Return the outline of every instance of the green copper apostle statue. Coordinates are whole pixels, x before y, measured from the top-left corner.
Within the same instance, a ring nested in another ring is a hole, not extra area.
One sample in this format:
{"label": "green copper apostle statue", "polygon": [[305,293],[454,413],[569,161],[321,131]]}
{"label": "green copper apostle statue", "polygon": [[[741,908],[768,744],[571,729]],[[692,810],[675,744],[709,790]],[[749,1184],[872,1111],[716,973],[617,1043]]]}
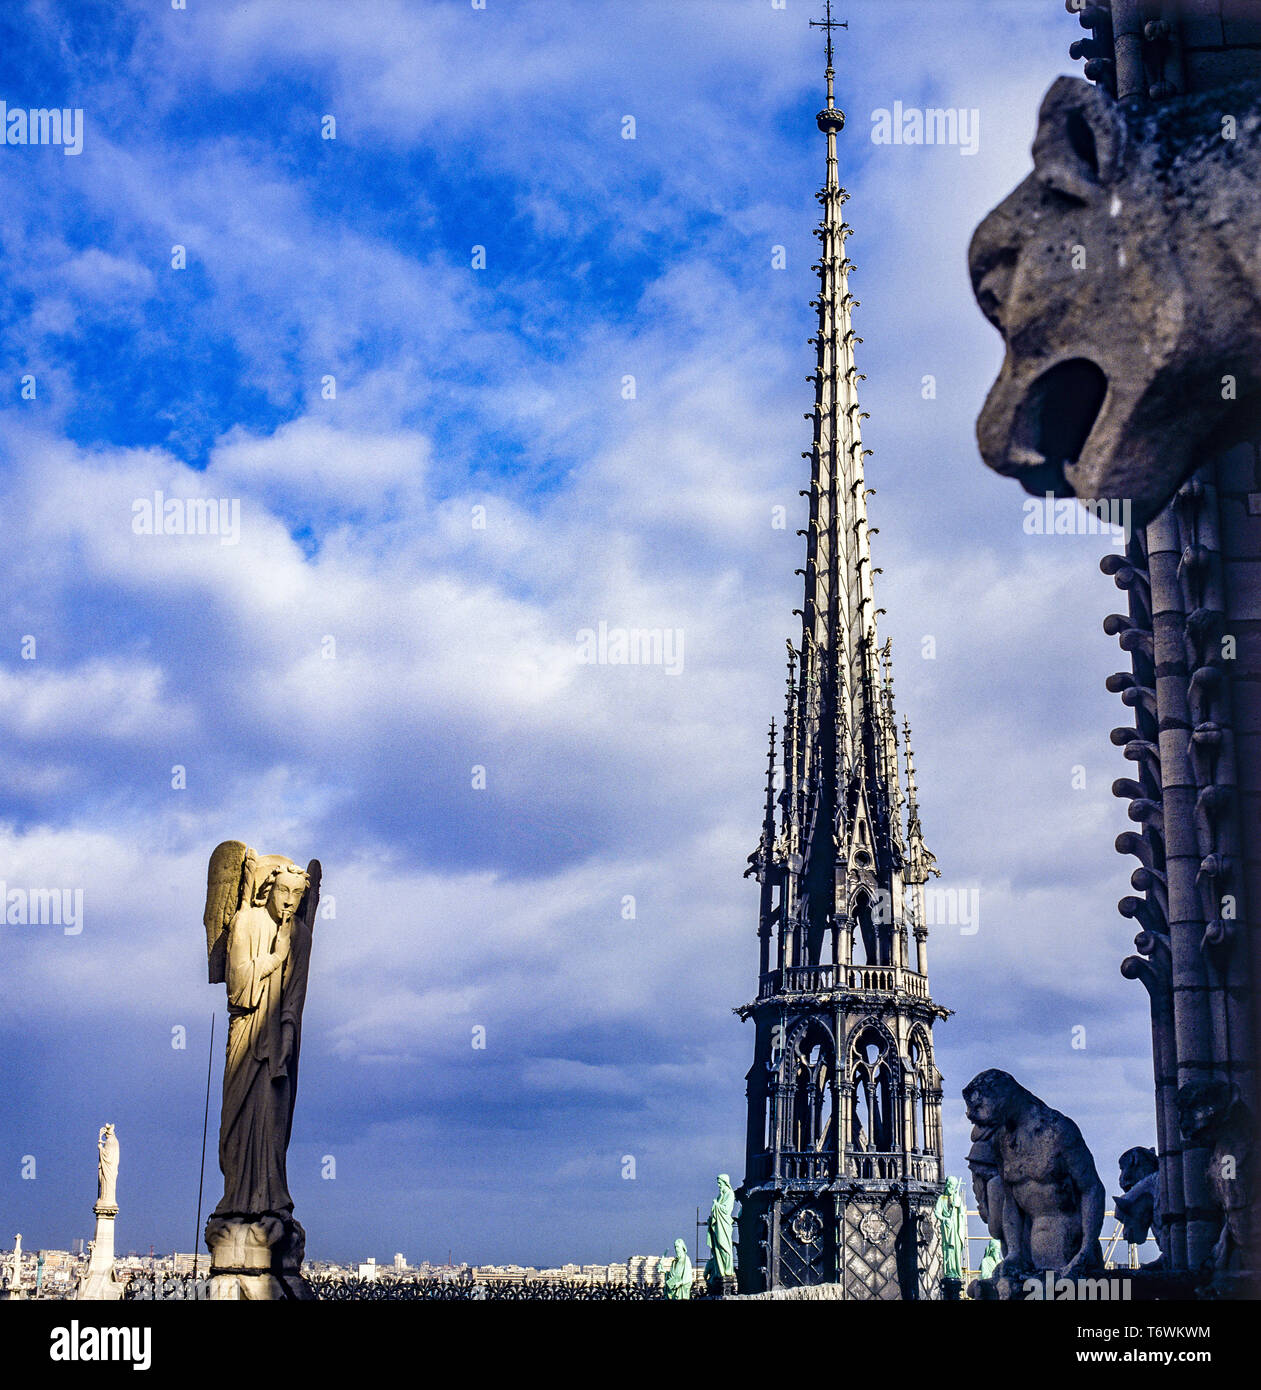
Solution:
{"label": "green copper apostle statue", "polygon": [[688,1256],[685,1241],[681,1237],[674,1242],[675,1254],[666,1274],[664,1286],[666,1298],[672,1300],[683,1300],[690,1299],[693,1280],[693,1266]]}
{"label": "green copper apostle statue", "polygon": [[715,1273],[720,1279],[734,1276],[733,1246],[733,1216],[735,1197],[728,1174],[721,1174],[717,1176],[718,1191],[707,1222],[707,1241],[712,1254]]}
{"label": "green copper apostle statue", "polygon": [[953,1176],[947,1176],[945,1190],[937,1200],[934,1209],[934,1215],[938,1221],[941,1238],[943,1261],[943,1278],[961,1280],[966,1263],[967,1239],[966,1209],[960,1180]]}

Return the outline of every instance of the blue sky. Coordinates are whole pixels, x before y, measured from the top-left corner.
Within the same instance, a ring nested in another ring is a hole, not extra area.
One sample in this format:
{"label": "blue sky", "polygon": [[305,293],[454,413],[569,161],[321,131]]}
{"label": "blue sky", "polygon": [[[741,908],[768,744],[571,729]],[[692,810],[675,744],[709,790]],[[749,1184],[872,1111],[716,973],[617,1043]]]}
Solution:
{"label": "blue sky", "polygon": [[[60,1247],[90,1233],[96,1128],[112,1119],[121,1137],[119,1249],[191,1247],[208,1030],[224,992],[205,983],[201,914],[208,852],[225,837],[322,863],[335,910],[315,940],[289,1180],[313,1257],[590,1262],[664,1250],[710,1199],[714,1173],[740,1173],[751,1031],[730,1012],[756,989],[756,891],[741,874],[758,834],[766,722],[782,708],[784,639],[793,632],[808,431],[814,193],[823,176],[821,44],[805,0],[580,0],[354,0],[75,4],[25,0],[0,16],[0,94],[10,105],[83,107],[84,151],[0,146],[0,508],[7,582],[0,591],[0,875],[11,885],[82,887],[84,931],[1,925],[0,1244]],[[1106,540],[1025,535],[1020,490],[983,469],[971,427],[1000,359],[1000,342],[971,302],[965,251],[974,224],[1026,173],[1038,102],[1079,31],[1059,3],[852,0],[838,45],[841,177],[848,188],[876,555],[901,711],[912,719],[926,834],[949,886],[980,889],[980,931],[937,930],[928,946],[934,995],[957,1014],[938,1029],[950,1170],[963,1172],[962,1085],[996,1064],[1079,1121],[1111,1193],[1120,1151],[1154,1139],[1146,997],[1117,973],[1134,929],[1114,911],[1131,867],[1111,847],[1127,820],[1109,785],[1128,770],[1106,736],[1126,713],[1102,686],[1121,656],[1099,624],[1120,598],[1096,566]],[[895,102],[979,110],[979,151],[872,144],[872,112]],[[683,629],[684,670],[579,665],[576,633],[596,624]],[[239,499],[241,540],[133,534],[133,502],[154,494]]]}

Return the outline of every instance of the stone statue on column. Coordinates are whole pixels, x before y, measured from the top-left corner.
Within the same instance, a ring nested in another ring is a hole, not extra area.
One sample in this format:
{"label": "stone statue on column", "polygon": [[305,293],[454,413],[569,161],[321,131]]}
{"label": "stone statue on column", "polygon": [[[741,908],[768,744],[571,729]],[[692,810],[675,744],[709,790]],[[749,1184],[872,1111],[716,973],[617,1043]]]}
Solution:
{"label": "stone statue on column", "polygon": [[22,1252],[21,1247],[21,1233],[15,1235],[15,1244],[10,1273],[7,1280],[4,1293],[7,1298],[22,1298],[21,1265]]}
{"label": "stone statue on column", "polygon": [[114,1225],[118,1210],[116,1191],[120,1148],[114,1124],[108,1123],[98,1130],[98,1166],[97,1170],[98,1196],[93,1208],[96,1219],[95,1232],[89,1263],[78,1288],[77,1299],[93,1301],[111,1301],[122,1299],[123,1287],[116,1274]]}
{"label": "stone statue on column", "polygon": [[207,1223],[205,1237],[212,1256],[211,1299],[260,1300],[315,1297],[301,1273],[306,1234],[293,1216],[293,1202],[287,1187],[286,1159],[296,1095],[302,1017],[321,874],[319,862],[312,860],[305,871],[283,855],[259,856],[242,842],[228,841],[217,847],[210,860],[204,919],[210,983],[226,983],[229,1019],[219,1146],[225,1193]]}

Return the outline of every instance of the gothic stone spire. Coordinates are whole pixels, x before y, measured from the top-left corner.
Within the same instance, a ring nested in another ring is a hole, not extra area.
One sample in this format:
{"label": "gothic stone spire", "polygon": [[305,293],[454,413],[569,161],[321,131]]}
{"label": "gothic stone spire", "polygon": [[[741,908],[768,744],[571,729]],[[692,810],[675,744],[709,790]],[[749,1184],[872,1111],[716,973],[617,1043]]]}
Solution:
{"label": "gothic stone spire", "polygon": [[[810,461],[801,642],[790,654],[778,828],[774,830],[770,779],[761,841],[749,864],[760,885],[758,998],[737,1011],[756,1023],[755,1060],[748,1077],[747,1161],[740,1220],[740,1281],[744,1290],[841,1280],[861,1297],[935,1297],[941,1281],[934,1223],[928,1214],[942,1187],[940,1111],[941,1077],[932,1059],[932,1024],[949,1013],[931,1000],[925,970],[922,877],[932,859],[923,848],[914,787],[902,795],[890,647],[877,637],[863,445],[852,311],[844,191],[838,179],[837,139],[846,121],[834,98],[833,21],[829,0],[824,21],[812,21],[827,34],[826,106],[815,119],[826,140],[826,173],[820,202],[817,319]],[[917,1223],[915,1240],[898,1239],[906,1222]],[[908,927],[916,937],[916,966],[908,958]],[[904,835],[903,806],[912,813]]]}

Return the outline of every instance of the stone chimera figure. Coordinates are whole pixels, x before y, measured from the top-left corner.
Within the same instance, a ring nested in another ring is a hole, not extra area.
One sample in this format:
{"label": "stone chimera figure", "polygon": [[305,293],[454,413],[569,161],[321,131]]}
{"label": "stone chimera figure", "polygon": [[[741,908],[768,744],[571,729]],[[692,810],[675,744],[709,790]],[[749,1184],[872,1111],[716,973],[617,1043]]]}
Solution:
{"label": "stone chimera figure", "polygon": [[963,1091],[967,1116],[973,1124],[972,1141],[990,1141],[1002,1190],[1003,1261],[996,1271],[997,1278],[1018,1278],[1035,1271],[1053,1270],[1058,1277],[1072,1278],[1086,1275],[1103,1267],[1098,1239],[1104,1215],[1105,1193],[1092,1157],[1075,1123],[1037,1098],[1006,1073],[992,1068],[977,1075]]}
{"label": "stone chimera figure", "polygon": [[[1127,1243],[1137,1246],[1142,1244],[1150,1231],[1159,1246],[1161,1231],[1160,1184],[1158,1160],[1154,1148],[1135,1146],[1119,1157],[1119,1180],[1122,1192],[1113,1199],[1116,1216],[1121,1222]],[[1160,1266],[1160,1258],[1150,1263],[1148,1267]]]}

